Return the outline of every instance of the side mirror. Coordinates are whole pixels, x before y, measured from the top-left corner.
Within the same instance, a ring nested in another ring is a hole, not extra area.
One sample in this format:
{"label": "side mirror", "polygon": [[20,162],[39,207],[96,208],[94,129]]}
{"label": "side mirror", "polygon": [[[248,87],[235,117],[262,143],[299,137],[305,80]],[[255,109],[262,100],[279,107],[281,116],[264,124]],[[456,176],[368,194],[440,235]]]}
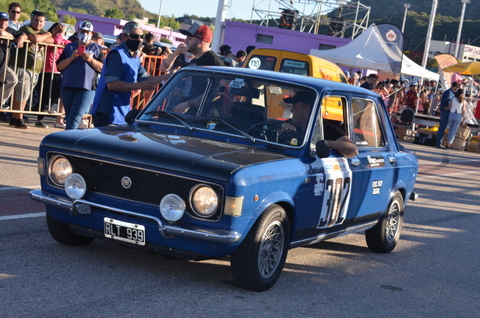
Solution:
{"label": "side mirror", "polygon": [[330,156],[330,149],[326,140],[321,140],[316,143],[316,153],[319,158],[326,158]]}
{"label": "side mirror", "polygon": [[136,109],[131,109],[125,116],[125,121],[130,125],[134,123],[135,121],[135,119],[140,112],[140,110]]}

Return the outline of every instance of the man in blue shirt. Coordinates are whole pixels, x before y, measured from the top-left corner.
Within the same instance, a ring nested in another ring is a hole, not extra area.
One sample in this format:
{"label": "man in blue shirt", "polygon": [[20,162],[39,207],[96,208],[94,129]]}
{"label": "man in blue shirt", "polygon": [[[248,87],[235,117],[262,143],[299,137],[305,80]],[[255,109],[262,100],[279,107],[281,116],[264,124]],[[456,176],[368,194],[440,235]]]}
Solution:
{"label": "man in blue shirt", "polygon": [[444,149],[445,148],[442,144],[442,140],[446,129],[447,128],[450,111],[445,108],[449,106],[451,100],[454,96],[455,93],[459,87],[459,85],[457,82],[453,82],[450,89],[447,90],[443,93],[440,105],[440,123],[436,138],[436,147]]}
{"label": "man in blue shirt", "polygon": [[129,21],[123,28],[121,44],[112,49],[105,59],[91,111],[94,127],[113,125],[122,125],[126,124],[124,117],[130,110],[130,101],[132,90],[154,90],[158,84],[167,79],[171,75],[154,76],[150,76],[141,64],[138,54],[142,44],[143,31],[137,22]]}

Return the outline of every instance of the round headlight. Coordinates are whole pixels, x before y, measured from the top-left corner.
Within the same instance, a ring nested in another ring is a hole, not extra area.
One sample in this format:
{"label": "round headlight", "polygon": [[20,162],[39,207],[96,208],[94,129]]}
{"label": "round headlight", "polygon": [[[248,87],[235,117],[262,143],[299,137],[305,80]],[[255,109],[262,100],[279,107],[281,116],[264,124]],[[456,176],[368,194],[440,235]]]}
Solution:
{"label": "round headlight", "polygon": [[55,185],[59,186],[63,186],[67,177],[71,174],[73,170],[71,165],[69,161],[65,157],[61,156],[55,156],[50,160],[49,167],[49,175],[50,179]]}
{"label": "round headlight", "polygon": [[159,207],[160,211],[162,215],[167,221],[174,222],[180,219],[183,215],[185,211],[185,203],[178,195],[174,194],[169,194],[162,198]]}
{"label": "round headlight", "polygon": [[66,193],[70,198],[75,200],[83,197],[86,191],[86,183],[84,179],[80,174],[74,173],[67,177],[67,178],[65,182],[65,189]]}
{"label": "round headlight", "polygon": [[194,188],[191,193],[191,203],[192,207],[197,214],[201,217],[209,217],[214,214],[217,210],[218,204],[218,197],[215,191],[209,186],[202,185]]}

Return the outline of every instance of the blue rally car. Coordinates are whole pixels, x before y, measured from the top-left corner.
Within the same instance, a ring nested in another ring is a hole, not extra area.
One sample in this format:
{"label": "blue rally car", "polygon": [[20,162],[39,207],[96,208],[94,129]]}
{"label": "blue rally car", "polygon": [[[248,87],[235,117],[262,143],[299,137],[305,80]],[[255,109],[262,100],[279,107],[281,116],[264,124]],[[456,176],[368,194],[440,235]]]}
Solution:
{"label": "blue rally car", "polygon": [[230,256],[233,278],[238,286],[255,291],[266,290],[275,284],[281,274],[289,249],[364,230],[368,249],[386,254],[394,249],[399,240],[406,202],[417,197],[413,191],[419,164],[414,155],[403,151],[397,142],[383,102],[379,96],[367,90],[346,84],[289,74],[237,68],[213,67],[188,67],[177,72],[141,112],[127,115],[130,125],[58,132],[46,136],[40,145],[38,168],[41,179],[41,190],[33,190],[30,197],[46,205],[48,230],[53,238],[63,244],[78,246],[87,244],[98,238],[171,256],[194,260]]}

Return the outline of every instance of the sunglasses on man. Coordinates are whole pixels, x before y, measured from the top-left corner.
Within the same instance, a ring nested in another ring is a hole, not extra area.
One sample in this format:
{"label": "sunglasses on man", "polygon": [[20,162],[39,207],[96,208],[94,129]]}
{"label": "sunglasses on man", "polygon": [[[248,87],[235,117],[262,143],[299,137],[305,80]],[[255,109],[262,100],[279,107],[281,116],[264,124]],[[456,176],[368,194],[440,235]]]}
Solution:
{"label": "sunglasses on man", "polygon": [[18,11],[10,10],[11,13],[17,14],[21,14],[21,11]]}
{"label": "sunglasses on man", "polygon": [[128,35],[131,39],[136,40],[141,40],[143,39],[143,35],[139,34],[135,34],[129,33]]}

